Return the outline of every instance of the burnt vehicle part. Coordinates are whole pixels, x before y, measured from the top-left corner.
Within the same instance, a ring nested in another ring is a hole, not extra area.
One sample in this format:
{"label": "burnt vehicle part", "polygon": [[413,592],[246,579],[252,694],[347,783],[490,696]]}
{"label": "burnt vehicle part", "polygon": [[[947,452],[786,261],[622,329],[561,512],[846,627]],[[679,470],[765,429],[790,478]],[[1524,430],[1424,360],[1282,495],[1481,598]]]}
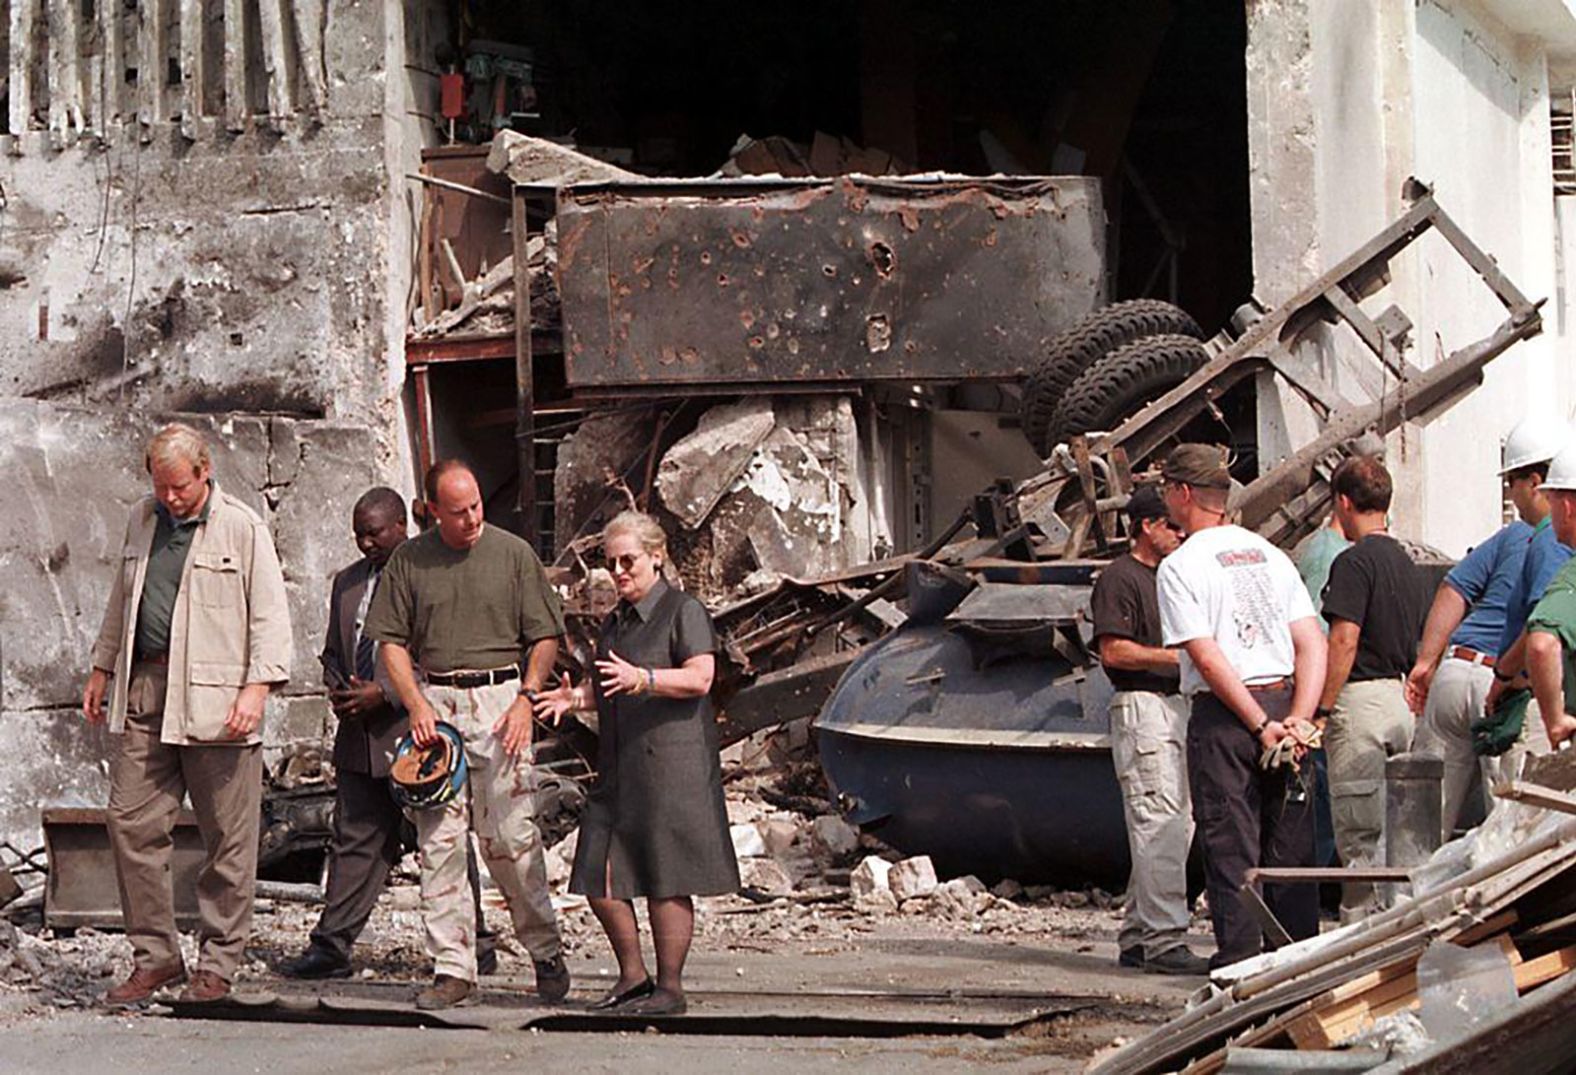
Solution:
{"label": "burnt vehicle part", "polygon": [[[107,811],[102,808],[46,807],[41,812],[48,870],[44,899],[44,923],[51,928],[70,929],[85,927],[122,929],[123,925],[117,875],[107,824]],[[205,853],[196,817],[190,810],[182,810],[172,831],[173,849],[170,861],[176,924],[181,931],[197,929],[196,884]]]}
{"label": "burnt vehicle part", "polygon": [[1079,580],[1060,583],[980,583],[937,621],[903,627],[864,650],[846,673],[815,724],[822,767],[848,819],[902,850],[923,849],[946,876],[973,874],[992,881],[1005,876],[1029,882],[1120,881],[1129,867],[1120,796],[1112,771],[1107,710],[1112,687],[1090,655],[1082,617],[1093,569],[1086,564]]}
{"label": "burnt vehicle part", "polygon": [[[1481,382],[1486,364],[1517,342],[1541,332],[1540,312],[1453,223],[1422,185],[1413,184],[1411,210],[1281,308],[1266,313],[1183,384],[1106,435],[1060,448],[1046,471],[1005,492],[973,537],[933,554],[982,583],[936,624],[932,616],[914,617],[854,660],[815,723],[824,771],[851,813],[905,854],[931,854],[945,872],[1055,879],[1097,875],[1119,878],[1126,865],[1126,845],[1103,696],[1092,685],[1104,680],[1087,645],[1088,594],[1097,564],[1081,558],[1111,556],[1124,548],[1122,511],[1133,482],[1133,464],[1158,450],[1232,385],[1252,373],[1273,368],[1319,406],[1325,427],[1311,443],[1256,479],[1234,501],[1244,524],[1285,548],[1313,530],[1328,511],[1330,474],[1345,456],[1369,451],[1402,422],[1436,418]],[[1493,332],[1419,373],[1404,362],[1403,346],[1408,317],[1393,308],[1371,322],[1357,304],[1386,275],[1390,260],[1429,230],[1437,230],[1502,303],[1508,316]],[[1349,323],[1399,383],[1367,405],[1346,403],[1296,357],[1290,347],[1308,326],[1331,317]],[[986,534],[1006,527],[1012,542]]]}
{"label": "burnt vehicle part", "polygon": [[584,398],[601,389],[732,393],[793,384],[795,390],[883,381],[947,381],[1017,378],[1037,363],[1051,339],[1104,301],[1104,215],[1098,181],[1080,177],[904,178],[850,176],[833,179],[698,180],[581,184],[558,190],[559,264],[568,383]]}

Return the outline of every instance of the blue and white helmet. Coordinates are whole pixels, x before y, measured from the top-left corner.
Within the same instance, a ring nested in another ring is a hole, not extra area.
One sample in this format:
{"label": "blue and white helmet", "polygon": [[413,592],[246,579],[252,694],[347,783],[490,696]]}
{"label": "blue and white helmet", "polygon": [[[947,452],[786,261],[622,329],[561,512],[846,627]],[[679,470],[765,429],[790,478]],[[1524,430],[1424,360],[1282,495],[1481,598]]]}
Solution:
{"label": "blue and white helmet", "polygon": [[464,784],[468,772],[463,738],[458,730],[448,723],[440,721],[436,723],[437,739],[426,747],[417,747],[411,734],[407,733],[398,742],[389,778],[392,795],[401,806],[413,809],[427,809],[439,807],[454,799]]}

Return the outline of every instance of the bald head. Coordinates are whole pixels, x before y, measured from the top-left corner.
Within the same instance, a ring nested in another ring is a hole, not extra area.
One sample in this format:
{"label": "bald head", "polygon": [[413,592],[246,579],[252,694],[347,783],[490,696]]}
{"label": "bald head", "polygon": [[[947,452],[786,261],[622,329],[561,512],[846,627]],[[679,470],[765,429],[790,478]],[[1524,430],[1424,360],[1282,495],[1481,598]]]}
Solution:
{"label": "bald head", "polygon": [[446,460],[436,464],[427,472],[425,485],[431,514],[437,520],[440,536],[444,543],[457,550],[468,550],[479,541],[483,528],[483,503],[475,474],[468,465],[458,460]]}

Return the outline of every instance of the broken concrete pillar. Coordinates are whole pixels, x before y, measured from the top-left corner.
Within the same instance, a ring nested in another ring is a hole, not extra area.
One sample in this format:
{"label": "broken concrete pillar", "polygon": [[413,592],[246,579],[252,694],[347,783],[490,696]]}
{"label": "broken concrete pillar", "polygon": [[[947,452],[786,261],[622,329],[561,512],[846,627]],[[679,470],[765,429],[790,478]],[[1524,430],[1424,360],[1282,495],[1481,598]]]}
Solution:
{"label": "broken concrete pillar", "polygon": [[718,502],[751,463],[758,446],[776,426],[771,400],[754,397],[732,404],[714,407],[703,414],[695,431],[675,443],[664,456],[658,470],[657,485],[664,506],[692,530],[701,525]]}
{"label": "broken concrete pillar", "polygon": [[893,865],[888,875],[888,885],[900,903],[910,899],[931,896],[939,886],[936,873],[931,858],[923,855],[905,859]]}

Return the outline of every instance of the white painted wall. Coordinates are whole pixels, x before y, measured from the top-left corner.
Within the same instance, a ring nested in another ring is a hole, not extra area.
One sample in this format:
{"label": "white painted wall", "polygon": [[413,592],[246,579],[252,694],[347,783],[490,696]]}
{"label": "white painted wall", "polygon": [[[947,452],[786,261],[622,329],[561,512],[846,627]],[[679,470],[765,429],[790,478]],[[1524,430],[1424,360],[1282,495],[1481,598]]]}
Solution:
{"label": "white painted wall", "polygon": [[[1248,76],[1256,293],[1272,305],[1343,257],[1404,210],[1400,186],[1411,174],[1434,185],[1440,203],[1531,298],[1549,297],[1543,337],[1518,345],[1488,367],[1484,386],[1427,429],[1403,428],[1389,442],[1389,463],[1397,478],[1395,530],[1458,555],[1498,526],[1498,442],[1514,422],[1536,409],[1569,415],[1576,389],[1554,300],[1559,236],[1552,193],[1548,116],[1550,56],[1568,54],[1576,40],[1576,15],[1566,0],[1376,0],[1268,0],[1249,6]],[[1374,314],[1395,301],[1415,319],[1410,361],[1423,368],[1487,333],[1505,317],[1497,300],[1442,240],[1430,234],[1394,263],[1392,285],[1364,305]],[[1311,437],[1315,424],[1300,400],[1261,393],[1261,452],[1271,460]],[[1349,399],[1364,399],[1349,364],[1373,361],[1344,327],[1310,343],[1335,384]]]}

